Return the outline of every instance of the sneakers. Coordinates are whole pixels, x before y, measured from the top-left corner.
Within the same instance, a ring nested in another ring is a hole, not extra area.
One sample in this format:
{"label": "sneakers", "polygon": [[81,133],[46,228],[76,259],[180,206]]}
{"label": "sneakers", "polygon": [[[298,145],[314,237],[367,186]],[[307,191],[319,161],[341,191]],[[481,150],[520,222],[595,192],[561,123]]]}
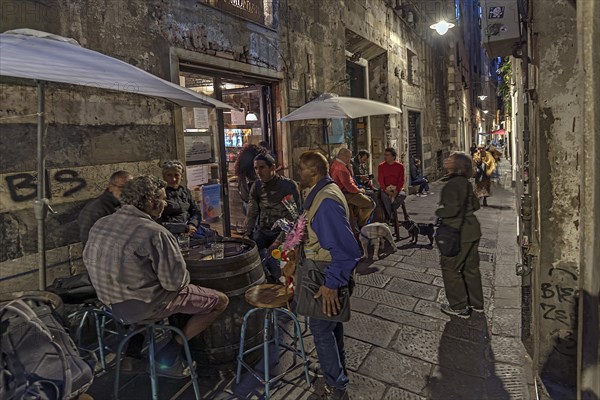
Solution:
{"label": "sneakers", "polygon": [[347,389],[338,389],[333,387],[326,384],[325,385],[325,391],[323,396],[322,399],[327,400],[349,400],[349,396],[348,391]]}
{"label": "sneakers", "polygon": [[417,193],[417,197],[427,197],[428,194],[424,192],[425,193]]}
{"label": "sneakers", "polygon": [[[169,378],[174,379],[180,379],[187,378],[191,375],[191,370],[186,361],[185,362],[180,355],[176,360],[173,365],[168,366],[155,361],[156,371],[157,376]],[[194,360],[192,363],[192,369],[196,370],[196,363]],[[148,365],[147,371],[149,374],[150,368]]]}
{"label": "sneakers", "polygon": [[447,315],[456,316],[460,318],[467,319],[470,317],[471,313],[471,308],[468,307],[464,309],[460,310],[455,310],[451,308],[448,304],[442,304],[441,307],[441,311]]}
{"label": "sneakers", "polygon": [[475,312],[480,313],[484,313],[484,309],[483,307],[479,308],[474,307],[470,306],[470,309]]}

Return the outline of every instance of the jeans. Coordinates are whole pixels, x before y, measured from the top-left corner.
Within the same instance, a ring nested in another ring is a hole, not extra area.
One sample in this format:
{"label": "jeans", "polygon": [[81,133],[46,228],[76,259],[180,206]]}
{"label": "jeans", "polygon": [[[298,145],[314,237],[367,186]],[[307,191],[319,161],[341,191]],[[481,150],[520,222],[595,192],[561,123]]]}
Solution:
{"label": "jeans", "polygon": [[418,190],[419,193],[428,192],[429,190],[428,180],[422,177],[411,181],[411,186],[414,185],[420,185],[419,192]]}
{"label": "jeans", "polygon": [[345,390],[349,381],[347,374],[345,363],[345,354],[343,338],[343,324],[340,322],[316,319],[311,317],[309,321],[310,329],[313,335],[314,340],[321,369],[323,373],[326,384],[341,390]]}
{"label": "jeans", "polygon": [[387,214],[387,218],[393,219],[393,215],[405,200],[407,196],[404,192],[399,192],[394,199],[393,203],[388,195],[382,190],[380,193],[381,199],[382,202]]}
{"label": "jeans", "polygon": [[273,258],[269,253],[268,249],[273,243],[279,235],[280,232],[268,231],[259,229],[254,232],[251,239],[256,242],[260,257],[263,262],[263,268],[266,274],[272,276],[277,282],[281,276],[281,269],[279,261]]}

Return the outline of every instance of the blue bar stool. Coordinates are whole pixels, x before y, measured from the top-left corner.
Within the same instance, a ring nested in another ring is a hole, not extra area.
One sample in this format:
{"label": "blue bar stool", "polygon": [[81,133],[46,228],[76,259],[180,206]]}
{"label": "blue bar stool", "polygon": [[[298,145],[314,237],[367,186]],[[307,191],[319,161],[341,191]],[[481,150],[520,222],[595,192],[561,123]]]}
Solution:
{"label": "blue bar stool", "polygon": [[93,317],[96,331],[96,347],[92,349],[88,349],[95,353],[98,352],[98,357],[102,370],[106,371],[106,364],[105,351],[110,350],[105,344],[105,333],[116,334],[119,333],[105,328],[108,322],[112,321],[112,316],[103,306],[99,306],[90,303],[86,305],[80,310],[73,313],[68,316],[69,320],[80,318],[75,334],[75,342],[78,348],[82,348],[82,331],[89,317]]}
{"label": "blue bar stool", "polygon": [[[244,316],[241,331],[236,380],[236,384],[240,382],[242,366],[248,370],[265,388],[265,400],[270,398],[270,385],[298,367],[303,366],[308,387],[310,387],[310,381],[308,367],[309,362],[305,354],[302,331],[296,316],[285,308],[293,297],[293,293],[287,292],[284,286],[276,284],[261,284],[248,289],[245,294],[246,301],[255,308],[250,309]],[[260,310],[265,310],[263,337],[263,343],[246,350],[244,348],[246,325],[249,317]],[[293,365],[287,370],[275,377],[270,377],[269,364],[269,346],[273,342],[276,347],[276,361],[279,362],[279,348],[293,352]],[[282,342],[279,337],[278,316],[285,316],[292,320],[294,327],[293,342],[292,346]],[[264,375],[262,377],[249,365],[244,360],[244,356],[263,347]],[[302,363],[296,364],[296,356],[301,356]],[[271,326],[273,331],[271,339],[270,331]]]}
{"label": "blue bar stool", "polygon": [[195,370],[188,343],[184,333],[176,327],[165,324],[163,319],[158,321],[144,321],[135,325],[132,331],[128,333],[121,339],[117,348],[115,377],[114,388],[114,399],[118,399],[121,358],[122,352],[129,340],[136,335],[141,333],[145,333],[148,343],[148,358],[150,369],[150,373],[152,396],[152,400],[158,400],[158,382],[155,362],[156,346],[156,337],[155,333],[159,332],[166,333],[172,332],[175,335],[177,335],[182,339],[186,360],[190,370],[190,375],[196,399],[201,399],[201,395],[198,383],[196,370]]}

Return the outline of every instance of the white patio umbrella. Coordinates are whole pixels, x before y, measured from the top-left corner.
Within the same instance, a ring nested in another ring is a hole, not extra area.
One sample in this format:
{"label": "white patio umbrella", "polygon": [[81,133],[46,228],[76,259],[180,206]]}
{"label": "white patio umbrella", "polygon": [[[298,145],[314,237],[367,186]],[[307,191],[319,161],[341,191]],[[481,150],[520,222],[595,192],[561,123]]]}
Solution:
{"label": "white patio umbrella", "polygon": [[[347,97],[338,96],[331,93],[324,93],[314,100],[302,106],[284,117],[278,120],[282,122],[317,119],[351,119],[369,116],[402,113],[400,108],[384,103],[363,98]],[[325,134],[329,153],[330,153],[329,142],[327,134]],[[327,127],[324,123],[324,131]]]}
{"label": "white patio umbrella", "polygon": [[28,29],[17,29],[0,34],[0,76],[23,78],[36,80],[38,85],[37,168],[37,197],[34,203],[34,212],[36,217],[38,230],[39,278],[39,289],[44,290],[46,286],[45,227],[45,219],[49,208],[45,193],[44,119],[44,82],[58,82],[138,94],[163,99],[181,106],[211,108],[234,108],[224,103],[162,79],[127,63],[92,50],[81,47],[75,40],[44,32]]}
{"label": "white patio umbrella", "polygon": [[302,106],[296,110],[282,118],[278,121],[284,122],[301,120],[316,119],[348,118],[351,119],[368,116],[388,114],[403,113],[400,108],[384,103],[367,99],[351,97],[344,97],[329,93],[324,93],[314,100]]}

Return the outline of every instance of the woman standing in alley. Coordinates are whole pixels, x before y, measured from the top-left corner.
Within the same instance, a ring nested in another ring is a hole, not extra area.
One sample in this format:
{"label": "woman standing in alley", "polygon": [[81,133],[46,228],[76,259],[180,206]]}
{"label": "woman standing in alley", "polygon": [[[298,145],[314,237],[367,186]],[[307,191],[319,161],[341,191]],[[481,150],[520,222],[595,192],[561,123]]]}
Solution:
{"label": "woman standing in alley", "polygon": [[446,296],[449,304],[442,304],[441,309],[444,313],[462,318],[468,318],[472,311],[483,312],[483,295],[479,262],[478,246],[481,235],[480,225],[473,212],[480,208],[479,202],[473,193],[472,185],[468,179],[473,175],[472,160],[467,154],[457,152],[452,154],[443,161],[447,174],[442,180],[445,184],[441,191],[439,207],[436,212],[442,223],[460,231],[460,251],[455,257],[447,257],[440,254],[440,260]]}
{"label": "woman standing in alley", "polygon": [[477,151],[473,157],[476,173],[475,181],[476,181],[475,193],[478,198],[482,200],[482,205],[487,207],[487,197],[491,196],[491,177],[496,169],[496,162],[493,155],[485,149],[484,145],[480,145]]}

